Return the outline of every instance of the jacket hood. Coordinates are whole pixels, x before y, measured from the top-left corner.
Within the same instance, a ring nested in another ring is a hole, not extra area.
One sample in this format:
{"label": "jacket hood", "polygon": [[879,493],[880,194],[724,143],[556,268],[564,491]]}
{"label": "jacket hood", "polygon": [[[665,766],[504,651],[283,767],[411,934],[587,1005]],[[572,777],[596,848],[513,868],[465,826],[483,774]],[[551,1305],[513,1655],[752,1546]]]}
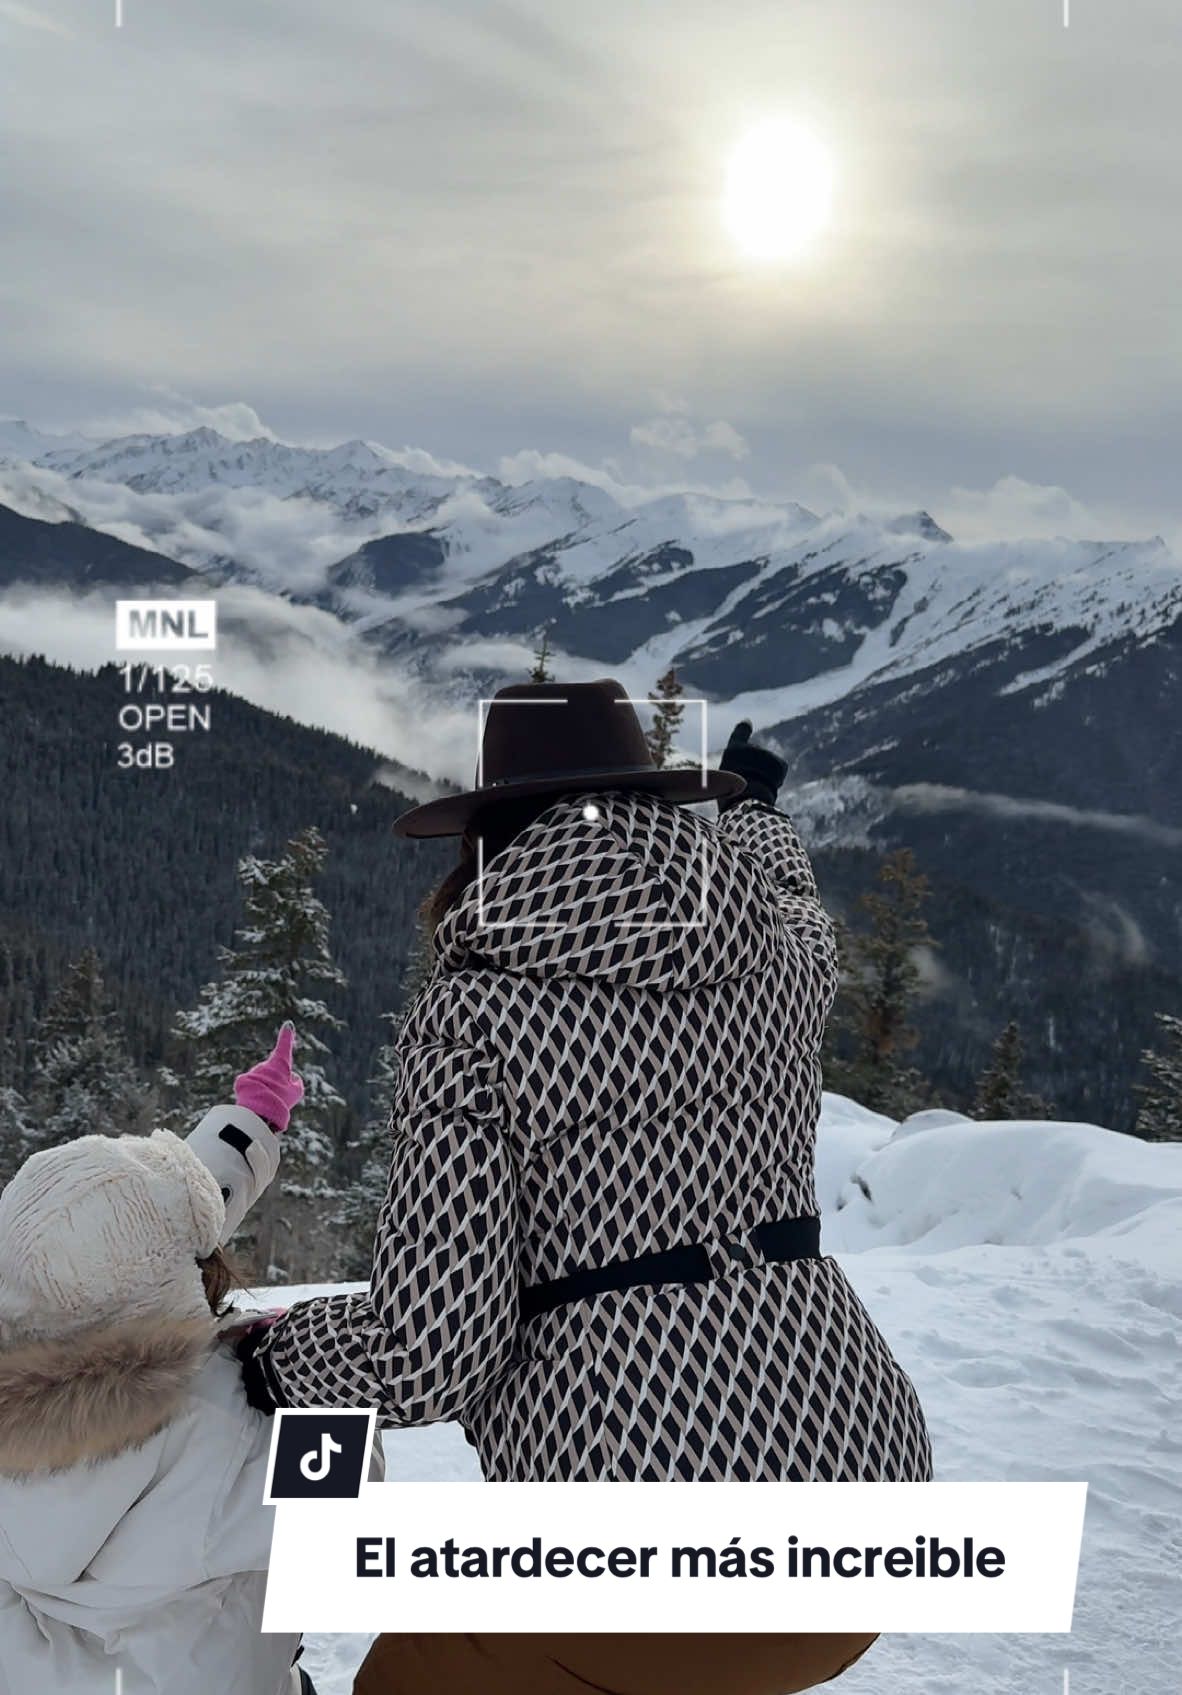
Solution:
{"label": "jacket hood", "polygon": [[175,1417],[217,1337],[217,1325],[211,1314],[207,1319],[169,1317],[92,1326],[55,1340],[9,1340],[0,1352],[0,1473],[15,1478],[29,1478],[111,1458],[148,1441]]}
{"label": "jacket hood", "polygon": [[689,987],[766,969],[774,957],[780,926],[774,890],[759,862],[724,837],[715,822],[640,790],[563,797],[494,857],[437,929],[436,949],[449,970],[475,964],[543,976],[610,977],[617,982],[657,988]]}
{"label": "jacket hood", "polygon": [[[70,1407],[79,1415],[74,1450],[83,1455],[108,1447],[120,1449],[100,1462],[0,1477],[0,1689],[6,1695],[109,1695],[117,1658],[129,1695],[178,1695],[180,1688],[227,1695],[287,1695],[298,1636],[260,1633],[274,1512],[263,1501],[273,1421],[248,1406],[239,1363],[228,1344],[206,1349],[203,1338],[170,1333],[149,1339],[141,1319],[137,1335],[91,1335],[84,1356],[101,1387],[102,1416],[76,1384]],[[4,1352],[4,1435],[9,1460],[40,1467],[69,1456],[61,1447],[12,1441],[12,1426],[22,1399],[45,1424],[44,1354],[30,1362],[25,1343]],[[107,1375],[120,1361],[128,1367],[135,1417],[129,1421]],[[160,1421],[182,1380],[187,1386],[171,1421],[135,1447],[121,1446],[134,1433]],[[156,1385],[163,1403],[151,1416],[144,1410]]]}

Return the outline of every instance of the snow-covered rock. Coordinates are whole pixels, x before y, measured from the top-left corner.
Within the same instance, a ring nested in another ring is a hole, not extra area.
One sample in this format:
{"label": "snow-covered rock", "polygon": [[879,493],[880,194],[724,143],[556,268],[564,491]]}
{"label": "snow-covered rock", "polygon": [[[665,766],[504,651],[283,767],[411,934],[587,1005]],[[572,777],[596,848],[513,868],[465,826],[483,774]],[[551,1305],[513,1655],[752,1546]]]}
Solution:
{"label": "snow-covered rock", "polygon": [[924,1130],[974,1122],[965,1115],[945,1108],[934,1108],[924,1110],[911,1114],[899,1124],[895,1132],[895,1139]]}
{"label": "snow-covered rock", "polygon": [[[906,1245],[931,1253],[984,1244],[1007,1246],[1086,1242],[1090,1249],[1155,1260],[1171,1254],[1182,1277],[1182,1146],[1150,1144],[1091,1125],[1030,1122],[977,1123],[943,1114],[926,1114],[927,1125],[907,1121],[886,1143],[870,1142],[839,1191],[836,1209],[825,1216],[826,1244],[830,1251],[859,1251]],[[852,1137],[840,1107],[829,1117],[821,1140]],[[854,1117],[855,1135],[863,1133],[862,1119]]]}

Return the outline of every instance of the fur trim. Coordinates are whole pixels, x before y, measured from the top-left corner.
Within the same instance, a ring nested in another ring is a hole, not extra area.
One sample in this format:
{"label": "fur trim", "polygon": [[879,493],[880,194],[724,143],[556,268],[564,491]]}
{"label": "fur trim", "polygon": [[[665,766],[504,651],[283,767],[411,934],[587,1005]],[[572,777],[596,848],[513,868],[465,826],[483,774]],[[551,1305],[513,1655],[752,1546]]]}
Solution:
{"label": "fur trim", "polygon": [[12,1342],[0,1352],[0,1473],[14,1478],[42,1475],[111,1458],[148,1440],[174,1418],[217,1335],[213,1315],[206,1319],[162,1317],[134,1322],[90,1326],[61,1339]]}

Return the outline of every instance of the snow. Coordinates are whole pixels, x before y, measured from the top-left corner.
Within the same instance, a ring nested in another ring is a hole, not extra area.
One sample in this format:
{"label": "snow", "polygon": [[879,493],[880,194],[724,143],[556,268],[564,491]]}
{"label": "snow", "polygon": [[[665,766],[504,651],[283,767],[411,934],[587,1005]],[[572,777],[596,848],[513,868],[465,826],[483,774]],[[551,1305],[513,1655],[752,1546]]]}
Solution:
{"label": "snow", "polygon": [[0,458],[18,461],[31,461],[51,451],[80,451],[95,445],[79,434],[49,434],[34,428],[26,420],[10,417],[0,417]]}
{"label": "snow", "polygon": [[[1074,1626],[1071,1636],[891,1636],[839,1683],[845,1695],[1062,1695],[1067,1672],[1071,1695],[1176,1695],[1182,1680],[1177,1634],[1178,1573],[1182,1565],[1182,1352],[1182,1145],[1147,1145],[1094,1126],[1059,1123],[976,1124],[947,1112],[924,1112],[899,1125],[839,1097],[824,1097],[816,1182],[827,1251],[835,1253],[919,1388],[931,1423],[938,1475],[946,1480],[1088,1480],[1090,1491]],[[386,1434],[390,1476],[444,1482],[479,1478],[474,1454],[456,1425]],[[322,1695],[347,1695],[368,1638],[323,1636],[309,1641],[306,1662]],[[264,1303],[281,1304],[322,1291],[306,1288],[262,1291]]]}
{"label": "snow", "polygon": [[[771,609],[779,588],[796,591],[824,571],[853,582],[891,565],[904,579],[890,617],[875,630],[828,617],[823,628],[833,638],[856,635],[856,647],[839,663],[804,682],[743,693],[730,706],[759,725],[777,725],[880,681],[931,673],[933,668],[1034,635],[1073,634],[1069,649],[1007,682],[1007,691],[1044,699],[1066,672],[1119,639],[1148,642],[1182,615],[1182,568],[1160,538],[1131,542],[1056,539],[956,543],[923,511],[884,521],[860,515],[819,517],[793,501],[595,485],[568,475],[538,476],[514,485],[420,453],[356,441],[324,449],[272,439],[232,440],[207,427],[169,435],[140,434],[100,443],[44,436],[22,424],[0,422],[0,502],[60,520],[65,514],[201,569],[228,567],[271,592],[313,594],[324,587],[328,569],[376,536],[429,530],[443,542],[442,580],[396,597],[345,598],[342,610],[365,613],[365,626],[436,627],[440,592],[494,577],[512,563],[541,559],[571,606],[597,592],[609,573],[672,545],[691,557],[662,572],[661,579],[749,563],[757,567],[699,617],[671,624],[612,668],[632,694],[643,694],[676,655],[707,639],[717,649],[754,623],[745,603],[758,594]],[[595,674],[603,667],[594,657],[570,652],[563,661],[572,674]],[[462,622],[454,632],[453,664],[471,662]],[[446,680],[448,654],[424,659]],[[511,578],[498,591],[503,605]]]}

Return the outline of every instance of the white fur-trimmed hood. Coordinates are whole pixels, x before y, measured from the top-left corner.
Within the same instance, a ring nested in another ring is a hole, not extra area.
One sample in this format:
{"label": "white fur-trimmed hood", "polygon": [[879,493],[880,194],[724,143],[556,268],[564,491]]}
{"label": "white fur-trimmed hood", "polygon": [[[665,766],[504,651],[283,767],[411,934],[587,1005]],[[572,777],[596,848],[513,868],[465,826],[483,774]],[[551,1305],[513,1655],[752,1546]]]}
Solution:
{"label": "white fur-trimmed hood", "polygon": [[162,1317],[90,1326],[62,1338],[43,1340],[0,1339],[0,1474],[18,1478],[38,1476],[109,1459],[152,1438],[176,1416],[217,1338],[215,1319]]}

